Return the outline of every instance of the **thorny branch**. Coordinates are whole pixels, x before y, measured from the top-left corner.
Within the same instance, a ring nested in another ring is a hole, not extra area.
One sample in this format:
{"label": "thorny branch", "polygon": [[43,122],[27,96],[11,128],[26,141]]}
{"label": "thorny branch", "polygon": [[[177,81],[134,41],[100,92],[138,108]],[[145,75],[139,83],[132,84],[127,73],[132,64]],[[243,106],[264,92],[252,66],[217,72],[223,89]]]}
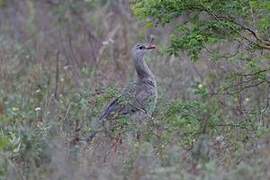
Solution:
{"label": "thorny branch", "polygon": [[217,21],[221,21],[223,20],[228,21],[238,26],[243,30],[247,31],[247,32],[251,33],[251,34],[256,40],[256,42],[253,41],[246,37],[244,38],[247,40],[254,43],[255,44],[260,47],[264,49],[270,50],[270,41],[260,38],[256,31],[245,25],[241,23],[236,21],[236,19],[230,16],[224,16],[218,15],[213,12],[207,8],[205,7],[203,7],[203,10],[209,14],[210,16],[214,17]]}
{"label": "thorny branch", "polygon": [[[234,57],[239,53],[241,46],[241,44],[238,40],[239,44],[238,42],[237,47],[235,47],[236,50],[230,54],[228,55],[223,54],[218,57],[220,58],[229,59]],[[205,46],[206,51],[211,54],[215,53],[213,52],[215,51],[210,49],[206,47]]]}
{"label": "thorny branch", "polygon": [[266,68],[268,69],[262,69],[264,70],[257,71],[253,73],[245,74],[238,73],[235,75],[242,76],[255,76],[265,72],[270,71],[270,68]]}

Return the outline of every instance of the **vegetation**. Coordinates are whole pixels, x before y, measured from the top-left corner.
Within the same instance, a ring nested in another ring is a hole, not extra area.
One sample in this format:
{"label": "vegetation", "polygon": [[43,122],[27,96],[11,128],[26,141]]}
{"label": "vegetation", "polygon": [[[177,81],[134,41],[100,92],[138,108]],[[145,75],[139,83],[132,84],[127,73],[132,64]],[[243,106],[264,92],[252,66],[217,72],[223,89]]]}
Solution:
{"label": "vegetation", "polygon": [[270,4],[268,1],[260,0],[249,0],[239,1],[235,0],[223,1],[193,0],[195,1],[179,0],[165,1],[137,0],[134,8],[137,15],[144,18],[151,17],[152,23],[156,25],[159,24],[165,25],[175,20],[180,17],[183,17],[182,22],[177,25],[171,39],[171,44],[168,50],[170,54],[176,54],[180,50],[186,50],[191,57],[191,58],[196,60],[203,49],[207,49],[207,45],[211,45],[229,42],[234,43],[241,43],[241,45],[248,43],[251,46],[249,50],[257,48],[262,49],[269,50],[269,31],[270,23],[268,20],[270,16]]}
{"label": "vegetation", "polygon": [[[36,0],[14,1],[0,0],[0,158],[0,179],[229,179],[269,179],[269,134],[269,116],[270,84],[269,80],[270,20],[270,2],[266,0],[104,0],[48,0],[42,1]],[[158,104],[153,116],[141,124],[129,118],[118,119],[112,138],[101,134],[88,145],[79,140],[91,132],[92,125],[105,107],[133,77],[133,66],[130,56],[130,50],[134,43],[148,41],[150,35],[154,35],[156,44],[159,50],[145,59],[157,77],[159,92]]]}

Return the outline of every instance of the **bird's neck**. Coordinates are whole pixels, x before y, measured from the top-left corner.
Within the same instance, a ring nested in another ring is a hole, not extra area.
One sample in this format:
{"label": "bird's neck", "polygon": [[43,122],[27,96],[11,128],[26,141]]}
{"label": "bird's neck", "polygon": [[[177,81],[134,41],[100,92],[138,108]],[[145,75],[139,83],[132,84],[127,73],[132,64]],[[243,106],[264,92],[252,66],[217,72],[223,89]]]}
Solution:
{"label": "bird's neck", "polygon": [[139,80],[143,80],[141,81],[148,80],[154,80],[154,76],[152,72],[144,60],[144,58],[142,57],[140,58],[135,58],[134,61],[136,71],[138,79]]}

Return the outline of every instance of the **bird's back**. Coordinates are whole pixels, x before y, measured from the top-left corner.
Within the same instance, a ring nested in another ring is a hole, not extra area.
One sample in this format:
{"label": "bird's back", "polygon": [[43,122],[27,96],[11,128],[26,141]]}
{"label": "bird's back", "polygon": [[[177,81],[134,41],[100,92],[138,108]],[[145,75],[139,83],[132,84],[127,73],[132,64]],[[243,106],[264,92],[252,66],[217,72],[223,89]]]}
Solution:
{"label": "bird's back", "polygon": [[156,82],[154,79],[150,79],[152,80],[142,81],[139,80],[129,84],[124,90],[121,95],[112,101],[105,109],[99,119],[99,121],[103,121],[107,119],[117,118],[117,117],[125,115],[131,115],[139,111],[141,111],[149,115],[153,113],[155,107],[157,96],[157,91]]}

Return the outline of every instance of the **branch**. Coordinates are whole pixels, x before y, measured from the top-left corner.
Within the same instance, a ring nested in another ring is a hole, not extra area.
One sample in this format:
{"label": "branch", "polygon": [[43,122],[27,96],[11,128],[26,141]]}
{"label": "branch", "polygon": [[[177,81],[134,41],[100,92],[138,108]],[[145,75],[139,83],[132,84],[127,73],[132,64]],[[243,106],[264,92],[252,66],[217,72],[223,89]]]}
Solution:
{"label": "branch", "polygon": [[209,15],[213,17],[218,21],[219,21],[223,20],[228,21],[238,26],[243,30],[247,31],[252,34],[252,35],[256,40],[256,42],[254,42],[256,45],[264,49],[270,50],[270,41],[264,40],[261,38],[259,36],[256,32],[249,27],[248,27],[244,25],[239,22],[236,21],[236,19],[230,16],[221,16],[216,14],[207,8],[203,6],[202,6],[204,11],[208,13]]}
{"label": "branch", "polygon": [[215,126],[227,127],[225,126],[233,127],[237,128],[235,127],[241,127],[244,129],[246,128],[243,128],[244,127],[240,125],[242,124],[237,124],[230,123],[226,124],[218,124]]}
{"label": "branch", "polygon": [[[219,57],[220,58],[229,59],[234,57],[239,53],[241,45],[241,44],[238,40],[239,44],[234,48],[236,49],[235,52],[232,53],[228,55],[223,54],[219,54],[218,58]],[[211,54],[213,54],[215,50],[210,50],[209,48],[205,47],[206,51]]]}
{"label": "branch", "polygon": [[[253,88],[258,86],[262,84],[268,82],[266,81],[259,81],[259,82],[252,84],[248,84],[250,85],[243,86],[240,88],[238,88],[240,89],[231,93],[228,92],[229,95],[238,94],[247,89]],[[229,86],[228,89],[230,88]]]}
{"label": "branch", "polygon": [[245,74],[237,73],[236,74],[236,75],[241,76],[255,76],[265,72],[270,71],[270,68],[266,69],[265,69],[252,73]]}
{"label": "branch", "polygon": [[[111,41],[117,33],[121,26],[119,25],[121,24],[117,24],[111,32],[109,32],[107,36],[103,42],[107,41]],[[100,60],[102,55],[105,50],[107,46],[106,45],[108,44],[104,43],[103,43],[98,52],[97,58],[96,62],[97,61],[98,64]]]}

